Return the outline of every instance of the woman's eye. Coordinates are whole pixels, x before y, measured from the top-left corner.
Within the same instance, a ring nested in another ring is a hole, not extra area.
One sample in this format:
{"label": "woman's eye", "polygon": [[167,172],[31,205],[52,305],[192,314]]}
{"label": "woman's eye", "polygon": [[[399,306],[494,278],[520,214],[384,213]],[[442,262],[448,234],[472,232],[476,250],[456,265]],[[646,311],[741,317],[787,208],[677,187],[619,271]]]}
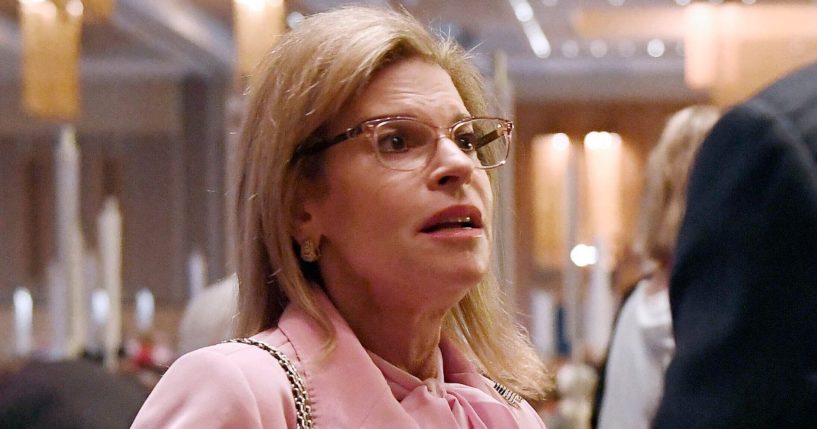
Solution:
{"label": "woman's eye", "polygon": [[464,151],[471,151],[476,149],[477,137],[473,132],[464,132],[466,133],[461,133],[456,136],[456,142],[460,149]]}
{"label": "woman's eye", "polygon": [[381,153],[403,152],[409,150],[409,144],[408,140],[405,136],[395,133],[388,134],[379,136],[378,141],[378,148]]}

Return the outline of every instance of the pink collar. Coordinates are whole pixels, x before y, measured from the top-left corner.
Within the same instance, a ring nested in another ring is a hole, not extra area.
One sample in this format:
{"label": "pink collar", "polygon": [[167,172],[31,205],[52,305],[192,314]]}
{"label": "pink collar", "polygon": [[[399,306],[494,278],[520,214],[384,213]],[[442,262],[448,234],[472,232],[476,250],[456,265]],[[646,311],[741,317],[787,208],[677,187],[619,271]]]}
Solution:
{"label": "pink collar", "polygon": [[[317,293],[319,307],[328,317],[336,332],[336,343],[333,352],[321,360],[325,340],[317,324],[295,305],[288,305],[279,321],[278,328],[287,338],[294,349],[296,365],[304,380],[311,399],[314,424],[319,428],[388,428],[392,429],[432,427],[470,427],[469,421],[483,421],[473,427],[494,427],[513,428],[519,426],[514,416],[519,410],[511,410],[463,354],[449,341],[443,339],[440,345],[439,364],[445,379],[421,381],[378,357],[372,358],[360,343],[354,333],[326,296]],[[262,340],[275,331],[267,331],[257,337]],[[400,389],[394,390],[394,385],[400,385]]]}
{"label": "pink collar", "polygon": [[312,404],[313,418],[316,428],[384,428],[420,428],[415,425],[394,426],[395,422],[411,422],[410,418],[394,398],[386,381],[356,337],[354,333],[325,294],[317,293],[317,299],[319,306],[335,328],[336,336],[335,348],[330,355],[321,360],[325,339],[318,325],[301,309],[294,305],[287,306],[279,322],[279,328],[292,344],[299,362],[298,367],[304,379]]}

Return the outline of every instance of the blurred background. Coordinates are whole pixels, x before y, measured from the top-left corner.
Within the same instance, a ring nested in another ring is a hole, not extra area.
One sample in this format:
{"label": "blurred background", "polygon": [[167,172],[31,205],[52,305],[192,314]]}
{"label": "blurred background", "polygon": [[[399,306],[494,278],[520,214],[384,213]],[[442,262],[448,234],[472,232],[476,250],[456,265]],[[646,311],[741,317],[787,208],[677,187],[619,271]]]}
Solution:
{"label": "blurred background", "polygon": [[[241,117],[244,85],[258,59],[288,27],[296,26],[304,17],[348,2],[323,0],[0,0],[0,359],[11,367],[31,359],[56,360],[86,356],[104,364],[111,371],[143,371],[146,384],[180,353],[179,325],[189,301],[232,273],[228,165]],[[645,158],[672,112],[694,103],[735,104],[785,72],[817,59],[817,1],[728,0],[370,0],[356,3],[405,8],[435,31],[453,37],[469,50],[487,78],[497,114],[513,117],[516,126],[512,162],[501,171],[496,266],[540,353],[556,368],[565,362],[595,365],[603,359],[620,294],[637,280],[641,271],[630,250],[643,184]],[[577,372],[570,383],[583,384]]]}

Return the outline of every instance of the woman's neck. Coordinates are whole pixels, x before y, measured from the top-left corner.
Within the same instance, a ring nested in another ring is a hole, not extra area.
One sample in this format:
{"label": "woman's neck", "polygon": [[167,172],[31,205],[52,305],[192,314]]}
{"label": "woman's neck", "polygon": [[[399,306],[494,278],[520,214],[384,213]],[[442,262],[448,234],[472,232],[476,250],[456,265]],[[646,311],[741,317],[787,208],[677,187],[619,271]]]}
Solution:
{"label": "woman's neck", "polygon": [[439,345],[444,312],[418,314],[404,309],[384,308],[368,300],[354,299],[353,300],[330,298],[364,347],[390,363],[422,380],[435,377],[437,373],[436,354]]}

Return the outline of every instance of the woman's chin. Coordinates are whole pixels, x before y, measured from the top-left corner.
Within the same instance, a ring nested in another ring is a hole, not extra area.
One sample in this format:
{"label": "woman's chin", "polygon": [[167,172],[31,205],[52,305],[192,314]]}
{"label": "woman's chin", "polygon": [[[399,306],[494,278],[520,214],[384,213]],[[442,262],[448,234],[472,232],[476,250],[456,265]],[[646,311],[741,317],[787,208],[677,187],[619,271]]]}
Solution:
{"label": "woman's chin", "polygon": [[476,287],[485,277],[485,271],[463,270],[462,271],[450,272],[436,276],[423,286],[418,285],[418,287],[427,290],[429,294],[436,297],[435,299],[445,301],[455,306],[464,296]]}

